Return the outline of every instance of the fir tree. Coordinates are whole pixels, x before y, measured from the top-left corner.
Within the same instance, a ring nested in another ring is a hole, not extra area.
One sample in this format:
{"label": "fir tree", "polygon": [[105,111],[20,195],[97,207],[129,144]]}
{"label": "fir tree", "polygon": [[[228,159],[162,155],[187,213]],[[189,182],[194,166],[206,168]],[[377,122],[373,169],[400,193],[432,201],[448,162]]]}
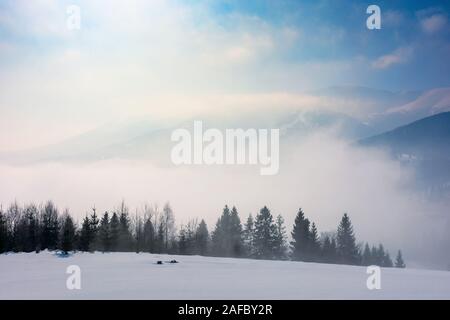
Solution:
{"label": "fir tree", "polygon": [[110,227],[109,216],[108,212],[105,212],[100,222],[99,230],[98,231],[99,239],[99,243],[100,247],[103,252],[106,252],[110,250]]}
{"label": "fir tree", "polygon": [[381,267],[384,267],[389,263],[386,258],[386,253],[383,245],[381,244],[380,243],[376,249],[375,247],[375,255],[373,256],[374,262],[377,265]]}
{"label": "fir tree", "polygon": [[346,264],[358,264],[359,258],[359,252],[357,247],[354,233],[351,221],[347,214],[345,212],[338,227],[336,240],[337,242],[337,249],[339,257],[339,262]]}
{"label": "fir tree", "polygon": [[373,245],[372,244],[370,256],[371,258],[371,265],[374,265],[381,266],[381,260],[379,256],[378,249]]}
{"label": "fir tree", "polygon": [[90,241],[91,245],[91,250],[95,250],[99,247],[98,240],[98,236],[99,224],[100,222],[96,214],[96,209],[95,206],[92,210],[93,212],[90,217],[89,220],[90,224],[90,228],[91,234],[90,232],[91,237]]}
{"label": "fir tree", "polygon": [[165,240],[165,233],[164,224],[161,222],[160,221],[158,228],[156,245],[158,254],[159,253],[163,253],[165,249],[165,244],[164,246]]}
{"label": "fir tree", "polygon": [[293,230],[291,234],[293,239],[291,243],[292,257],[293,260],[308,261],[309,258],[308,251],[310,235],[309,224],[310,226],[309,220],[305,218],[304,213],[301,208],[300,208],[295,219]]}
{"label": "fir tree", "polygon": [[116,212],[114,212],[111,218],[110,223],[110,250],[113,251],[117,251],[119,244],[120,228],[120,224],[118,216]]}
{"label": "fir tree", "polygon": [[135,251],[136,253],[140,253],[144,248],[143,240],[144,230],[143,232],[144,226],[143,222],[142,217],[141,217],[136,214],[134,222],[134,237]]}
{"label": "fir tree", "polygon": [[243,240],[245,251],[245,255],[250,258],[253,257],[254,253],[254,247],[253,249],[254,243],[254,222],[253,218],[251,214],[248,215],[247,221],[244,227],[243,234]]}
{"label": "fir tree", "polygon": [[327,263],[335,263],[336,261],[336,244],[334,238],[335,237],[331,238],[329,235],[325,235],[323,238],[322,250],[320,251],[322,252],[321,256],[320,261]]}
{"label": "fir tree", "polygon": [[286,257],[287,250],[286,237],[286,233],[284,225],[284,220],[282,216],[278,215],[276,219],[276,230],[274,238],[274,255],[275,259],[284,260]]}
{"label": "fir tree", "polygon": [[231,241],[229,240],[233,237],[229,234],[231,216],[230,211],[227,205],[225,205],[222,214],[218,220],[217,220],[214,232],[212,234],[212,254],[216,256],[232,256]]}
{"label": "fir tree", "polygon": [[209,235],[208,231],[207,226],[204,220],[202,219],[196,231],[195,239],[196,243],[196,252],[201,255],[204,256],[208,254],[209,244]]}
{"label": "fir tree", "polygon": [[372,260],[373,262],[371,251],[368,243],[366,243],[364,249],[362,256],[362,260],[361,264],[364,266],[368,266],[373,264]]}
{"label": "fir tree", "polygon": [[254,240],[255,258],[262,259],[273,259],[275,256],[275,248],[276,226],[273,221],[273,218],[268,208],[264,206],[256,217],[255,224]]}
{"label": "fir tree", "polygon": [[147,218],[147,219],[144,224],[143,231],[143,243],[144,251],[151,253],[155,252],[155,232],[153,224],[150,218]]}
{"label": "fir tree", "polygon": [[403,259],[402,255],[401,250],[399,250],[396,257],[395,266],[397,268],[405,268],[406,266],[403,260]]}
{"label": "fir tree", "polygon": [[185,253],[183,254],[187,254],[189,255],[198,253],[198,251],[196,245],[196,234],[198,227],[198,225],[197,220],[193,219],[195,220],[190,220],[187,224],[184,229],[185,233],[185,249],[184,247]]}
{"label": "fir tree", "polygon": [[178,249],[180,255],[185,255],[187,254],[188,242],[185,228],[183,227],[185,226],[181,226],[179,233]]}
{"label": "fir tree", "polygon": [[39,237],[38,210],[34,204],[30,204],[24,208],[24,215],[21,223],[22,227],[23,237],[22,235],[23,242],[22,246],[24,252],[38,251]]}
{"label": "fir tree", "polygon": [[65,213],[63,219],[60,238],[61,240],[60,249],[66,254],[74,249],[75,231],[75,226],[73,221],[71,217],[68,213]]}
{"label": "fir tree", "polygon": [[58,222],[58,211],[52,202],[48,201],[45,205],[41,212],[41,234],[40,238],[41,244],[41,249],[47,249],[52,250],[56,249],[58,242],[58,231],[59,227]]}
{"label": "fir tree", "polygon": [[385,256],[384,254],[382,265],[383,267],[387,267],[389,268],[393,267],[393,263],[391,257],[390,259],[390,255],[388,251],[386,251]]}
{"label": "fir tree", "polygon": [[120,213],[119,224],[119,240],[118,238],[119,246],[119,250],[123,252],[124,251],[130,251],[132,248],[132,236],[130,228],[130,221],[128,215],[128,209],[126,208],[124,203],[122,203],[121,214]]}
{"label": "fir tree", "polygon": [[308,253],[310,260],[310,261],[314,261],[317,262],[320,258],[321,247],[317,229],[315,224],[313,221],[311,228],[309,239],[309,244]]}
{"label": "fir tree", "polygon": [[244,248],[242,236],[242,227],[240,219],[238,213],[237,209],[233,206],[230,215],[230,223],[227,229],[228,229],[229,241],[230,255],[235,257],[239,257],[243,255]]}
{"label": "fir tree", "polygon": [[336,239],[334,236],[331,240],[330,253],[331,253],[330,258],[332,263],[336,263],[338,259],[338,255]]}
{"label": "fir tree", "polygon": [[91,250],[91,241],[92,237],[91,233],[92,233],[90,220],[88,216],[86,216],[83,220],[82,226],[80,231],[79,244],[79,249],[86,252]]}

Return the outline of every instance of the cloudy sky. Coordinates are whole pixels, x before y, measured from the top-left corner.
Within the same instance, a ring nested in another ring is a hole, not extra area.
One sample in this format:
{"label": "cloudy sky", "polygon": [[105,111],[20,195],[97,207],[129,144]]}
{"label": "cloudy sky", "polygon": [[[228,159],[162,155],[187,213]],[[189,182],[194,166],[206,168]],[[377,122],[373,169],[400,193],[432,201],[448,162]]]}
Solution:
{"label": "cloudy sky", "polygon": [[[272,100],[280,104],[299,103],[314,104],[314,100],[303,94],[309,90],[336,85],[355,85],[394,90],[422,90],[449,86],[450,56],[448,1],[377,1],[382,13],[382,30],[367,30],[366,25],[368,2],[330,1],[164,1],[99,1],[7,0],[0,2],[0,151],[19,149],[55,142],[109,122],[142,116],[161,117],[180,117],[206,111],[221,112],[234,106],[240,108],[260,106]],[[67,9],[72,3],[80,8],[82,28],[73,31],[67,28]]]}

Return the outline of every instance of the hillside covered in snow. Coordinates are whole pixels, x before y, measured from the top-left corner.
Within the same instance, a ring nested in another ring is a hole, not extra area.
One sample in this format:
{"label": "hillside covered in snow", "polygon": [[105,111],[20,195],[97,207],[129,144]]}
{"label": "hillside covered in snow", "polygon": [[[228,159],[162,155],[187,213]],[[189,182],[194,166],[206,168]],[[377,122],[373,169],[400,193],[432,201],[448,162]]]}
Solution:
{"label": "hillside covered in snow", "polygon": [[[381,289],[368,290],[366,283],[369,276],[365,267],[285,261],[276,261],[190,256],[161,255],[142,253],[77,253],[64,258],[51,252],[46,251],[38,253],[0,254],[0,299],[450,299],[450,272],[412,269],[381,268]],[[66,282],[73,274],[67,272],[68,266],[79,266],[81,289],[68,290]],[[174,259],[179,263],[168,263]]]}

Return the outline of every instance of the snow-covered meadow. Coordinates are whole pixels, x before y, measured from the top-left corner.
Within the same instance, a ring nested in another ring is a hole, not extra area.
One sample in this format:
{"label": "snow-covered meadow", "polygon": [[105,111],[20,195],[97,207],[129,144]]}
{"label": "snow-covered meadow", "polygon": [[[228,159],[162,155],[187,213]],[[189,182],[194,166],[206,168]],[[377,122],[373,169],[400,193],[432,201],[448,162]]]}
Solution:
{"label": "snow-covered meadow", "polygon": [[[220,258],[192,256],[161,255],[142,253],[79,253],[63,258],[49,252],[0,255],[0,299],[450,299],[450,272],[412,269],[381,269],[381,290],[369,290],[366,285],[368,275],[365,267],[282,261],[262,261],[246,259]],[[65,273],[69,265],[78,265],[81,271],[81,289],[67,290],[66,282],[70,274]],[[165,263],[175,258],[179,263],[175,264]],[[164,261],[162,265],[155,264],[159,260]]]}

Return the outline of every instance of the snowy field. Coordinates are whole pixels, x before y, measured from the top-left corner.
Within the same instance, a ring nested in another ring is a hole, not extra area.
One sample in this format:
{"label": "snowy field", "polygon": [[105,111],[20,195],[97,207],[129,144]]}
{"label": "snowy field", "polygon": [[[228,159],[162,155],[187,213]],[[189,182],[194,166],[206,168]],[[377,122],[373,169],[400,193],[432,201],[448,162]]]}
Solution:
{"label": "snowy field", "polygon": [[[70,257],[62,258],[48,252],[0,255],[0,299],[450,299],[450,272],[412,269],[381,269],[381,290],[368,290],[366,284],[367,276],[365,267],[360,267],[284,261],[261,261],[242,259],[128,253],[78,253]],[[81,290],[67,290],[66,281],[70,275],[65,273],[68,265],[78,265],[81,269]],[[168,261],[172,259],[179,260],[178,264],[156,264],[157,260]]]}

